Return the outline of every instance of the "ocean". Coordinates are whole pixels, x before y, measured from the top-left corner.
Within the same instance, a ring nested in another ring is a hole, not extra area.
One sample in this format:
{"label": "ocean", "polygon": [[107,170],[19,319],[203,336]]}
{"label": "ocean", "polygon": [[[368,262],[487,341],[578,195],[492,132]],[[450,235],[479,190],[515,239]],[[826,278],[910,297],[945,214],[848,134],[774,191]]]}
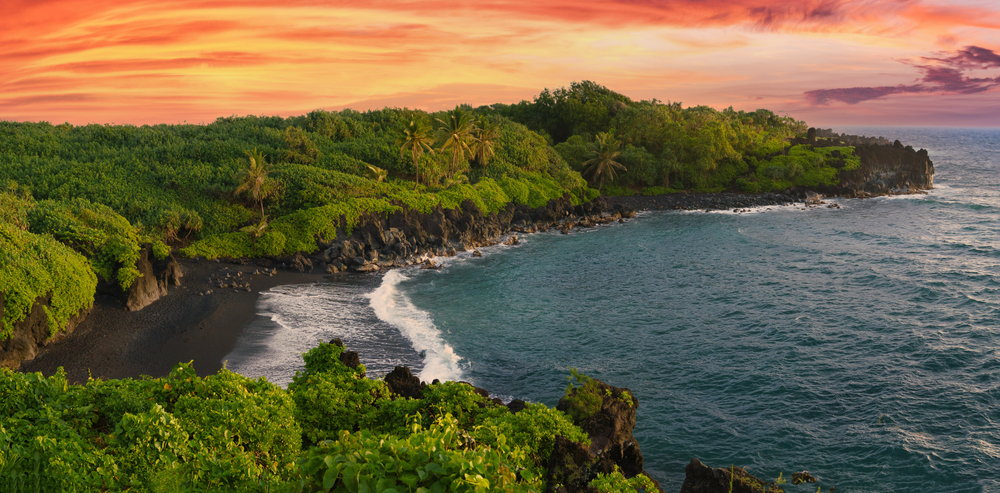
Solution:
{"label": "ocean", "polygon": [[[838,492],[975,492],[1000,490],[1000,130],[896,127],[839,127],[838,132],[882,136],[928,150],[936,168],[935,189],[926,194],[869,199],[830,199],[842,208],[769,207],[748,213],[663,211],[642,213],[632,220],[568,234],[548,233],[525,236],[520,245],[485,248],[480,259],[465,253],[446,259],[442,270],[400,269],[377,275],[339,275],[324,283],[276,288],[261,297],[258,318],[248,326],[227,362],[231,370],[285,384],[301,366],[301,352],[337,336],[359,353],[371,376],[384,374],[397,365],[408,365],[424,380],[466,380],[504,399],[519,398],[555,406],[566,385],[570,366],[613,385],[631,389],[640,403],[636,431],[648,471],[670,492],[679,489],[686,465],[693,456],[714,467],[742,467],[765,480],[805,469]],[[786,486],[786,491],[815,491],[816,485]]]}

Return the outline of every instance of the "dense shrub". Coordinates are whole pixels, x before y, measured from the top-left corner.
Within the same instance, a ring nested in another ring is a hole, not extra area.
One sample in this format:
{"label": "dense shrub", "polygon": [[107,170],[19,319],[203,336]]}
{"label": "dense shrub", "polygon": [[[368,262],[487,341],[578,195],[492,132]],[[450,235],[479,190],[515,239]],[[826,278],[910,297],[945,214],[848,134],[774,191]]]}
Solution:
{"label": "dense shrub", "polygon": [[92,305],[96,288],[97,279],[86,258],[47,235],[37,235],[22,230],[10,223],[0,222],[0,292],[3,296],[3,317],[0,321],[0,341],[10,337],[15,324],[25,319],[37,299],[52,295],[47,311],[49,319],[49,334],[53,335],[64,327],[71,316]]}
{"label": "dense shrub", "polygon": [[83,198],[59,202],[48,200],[39,202],[27,215],[31,233],[50,234],[61,242],[84,254],[88,258],[95,273],[104,280],[118,285],[123,290],[127,290],[140,275],[136,265],[140,255],[139,238],[133,226],[124,218],[105,205],[92,203]]}
{"label": "dense shrub", "polygon": [[358,433],[340,432],[336,440],[326,441],[309,451],[301,467],[310,491],[392,491],[403,492],[436,491],[476,492],[494,489],[504,491],[541,491],[540,478],[522,472],[521,479],[517,478],[515,467],[522,455],[516,448],[509,448],[504,440],[495,446],[472,447],[468,436],[449,415],[440,416],[430,427],[424,427],[416,417],[407,436],[378,435],[366,430]]}

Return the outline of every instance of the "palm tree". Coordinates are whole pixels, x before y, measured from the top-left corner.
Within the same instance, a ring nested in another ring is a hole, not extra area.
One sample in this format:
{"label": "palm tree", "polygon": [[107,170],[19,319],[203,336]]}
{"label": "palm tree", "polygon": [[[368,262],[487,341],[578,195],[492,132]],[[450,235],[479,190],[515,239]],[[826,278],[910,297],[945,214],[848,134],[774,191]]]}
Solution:
{"label": "palm tree", "polygon": [[498,124],[487,120],[477,120],[472,131],[473,141],[472,150],[476,160],[479,165],[485,168],[489,160],[494,156],[494,149],[493,145],[499,135],[500,128]]}
{"label": "palm tree", "polygon": [[442,143],[441,151],[450,150],[452,155],[449,174],[453,175],[461,171],[460,167],[473,153],[469,145],[474,122],[472,115],[457,107],[449,113],[449,119],[436,119],[441,125],[438,129],[438,140]]}
{"label": "palm tree", "polygon": [[620,155],[620,141],[616,140],[612,132],[601,132],[596,137],[596,149],[590,154],[594,157],[583,163],[584,168],[584,173],[591,176],[591,181],[599,180],[599,189],[601,189],[606,178],[615,179],[615,168],[627,171],[624,165],[614,160]]}
{"label": "palm tree", "polygon": [[235,191],[236,195],[248,192],[254,200],[260,205],[262,219],[264,216],[263,200],[275,194],[275,188],[271,180],[268,176],[271,171],[271,167],[266,163],[264,155],[255,148],[253,151],[246,151],[248,166],[237,173],[236,178],[239,184]]}
{"label": "palm tree", "polygon": [[434,151],[431,145],[434,140],[430,135],[430,127],[423,119],[413,119],[404,131],[404,136],[397,140],[396,145],[400,146],[401,155],[405,154],[408,150],[411,155],[416,173],[416,184],[419,185],[419,169],[418,164],[421,157],[426,152],[434,155]]}

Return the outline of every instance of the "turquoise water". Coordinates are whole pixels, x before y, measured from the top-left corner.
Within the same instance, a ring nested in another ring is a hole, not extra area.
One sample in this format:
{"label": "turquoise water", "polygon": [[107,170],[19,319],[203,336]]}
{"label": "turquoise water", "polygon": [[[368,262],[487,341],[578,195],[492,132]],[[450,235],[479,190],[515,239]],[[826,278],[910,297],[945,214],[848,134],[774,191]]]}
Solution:
{"label": "turquoise water", "polygon": [[[634,392],[640,403],[636,434],[646,459],[646,468],[670,491],[680,488],[686,463],[694,456],[713,466],[742,466],[765,479],[805,469],[820,479],[824,490],[902,492],[1000,491],[1000,282],[1000,158],[1000,130],[848,128],[837,131],[882,135],[928,149],[937,168],[936,189],[927,195],[838,201],[842,209],[773,208],[752,213],[659,212],[643,214],[628,222],[581,232],[531,235],[516,247],[487,249],[483,258],[452,258],[441,271],[397,270],[382,276],[357,276],[342,282],[289,288],[264,299],[259,330],[355,337],[347,344],[376,346],[375,355],[360,355],[375,374],[389,370],[395,359],[419,369],[422,377],[462,378],[507,398],[517,397],[555,405],[571,368]],[[285,310],[294,303],[298,314],[337,312],[344,322],[293,322]],[[258,337],[258,345],[295,352],[284,343]],[[256,372],[280,381],[288,373],[259,367]],[[333,296],[343,302],[336,311],[322,299]],[[790,491],[816,491],[814,485],[786,488]],[[243,365],[254,362],[244,349]]]}

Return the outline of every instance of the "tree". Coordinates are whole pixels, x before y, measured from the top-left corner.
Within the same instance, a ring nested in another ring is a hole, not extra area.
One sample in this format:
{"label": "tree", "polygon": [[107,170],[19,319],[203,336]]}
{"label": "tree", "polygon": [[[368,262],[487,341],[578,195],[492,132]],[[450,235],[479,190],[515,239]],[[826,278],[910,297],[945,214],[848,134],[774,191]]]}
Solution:
{"label": "tree", "polygon": [[404,130],[404,136],[397,140],[396,145],[400,146],[400,152],[402,156],[408,152],[410,152],[416,174],[416,184],[419,185],[419,161],[425,152],[434,154],[434,150],[431,146],[434,140],[430,135],[430,127],[423,119],[413,119],[410,123]]}
{"label": "tree", "polygon": [[239,171],[236,175],[236,179],[239,183],[235,191],[237,195],[244,193],[249,193],[253,200],[257,202],[261,209],[261,217],[264,218],[264,212],[263,201],[268,198],[276,194],[277,188],[273,180],[268,176],[271,172],[271,168],[266,162],[265,156],[255,148],[253,151],[246,151],[247,159],[247,167]]}
{"label": "tree", "polygon": [[625,166],[615,160],[620,154],[620,141],[616,140],[611,132],[601,132],[596,137],[596,149],[591,153],[592,158],[583,163],[585,175],[590,175],[592,182],[599,179],[599,189],[601,189],[606,178],[615,179],[615,169],[627,170]]}
{"label": "tree", "polygon": [[451,150],[451,158],[449,174],[453,175],[461,171],[462,164],[467,163],[468,158],[475,154],[469,146],[473,129],[474,122],[473,115],[457,107],[450,112],[447,119],[436,119],[441,125],[438,129],[438,139],[441,143],[441,151]]}
{"label": "tree", "polygon": [[500,129],[499,125],[492,121],[484,119],[475,122],[472,132],[473,143],[472,146],[472,152],[478,164],[485,168],[489,161],[494,155],[494,143],[499,136]]}

